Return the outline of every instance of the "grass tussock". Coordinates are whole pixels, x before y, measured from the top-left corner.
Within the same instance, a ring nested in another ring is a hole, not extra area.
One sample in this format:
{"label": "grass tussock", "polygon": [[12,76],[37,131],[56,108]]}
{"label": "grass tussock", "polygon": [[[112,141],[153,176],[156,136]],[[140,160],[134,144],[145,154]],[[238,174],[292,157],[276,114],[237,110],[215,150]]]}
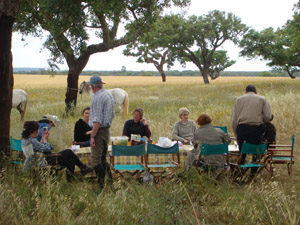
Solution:
{"label": "grass tussock", "polygon": [[[178,111],[180,107],[187,107],[190,111],[190,118],[196,120],[200,113],[207,113],[212,117],[214,125],[226,125],[229,129],[229,135],[233,135],[230,125],[231,112],[235,99],[244,93],[246,84],[255,84],[259,93],[268,99],[275,117],[273,122],[277,129],[277,143],[290,143],[291,134],[296,134],[296,145],[295,149],[296,163],[293,168],[293,176],[289,177],[285,166],[275,167],[274,175],[272,179],[264,172],[253,185],[243,186],[232,184],[227,176],[217,181],[205,174],[200,176],[195,169],[187,170],[171,181],[167,181],[161,185],[146,186],[132,179],[125,181],[114,180],[113,184],[108,186],[100,193],[95,180],[82,180],[80,177],[70,184],[66,182],[63,172],[60,176],[50,176],[46,173],[27,174],[10,167],[6,168],[0,181],[0,224],[300,224],[299,190],[300,190],[298,157],[299,139],[299,104],[300,96],[299,81],[286,78],[219,78],[208,85],[203,85],[201,77],[168,77],[166,83],[162,83],[160,77],[104,77],[105,88],[121,87],[129,93],[130,103],[129,114],[137,107],[142,107],[155,141],[161,136],[170,137],[173,124],[178,120]],[[15,75],[15,88],[25,89],[29,95],[26,120],[38,120],[45,114],[57,114],[61,120],[55,128],[51,129],[50,141],[56,152],[68,147],[72,144],[74,124],[81,116],[81,110],[90,104],[90,97],[86,95],[78,96],[76,109],[73,116],[63,118],[66,83],[66,76],[25,76]],[[23,125],[16,110],[12,110],[11,119],[11,136],[19,138]],[[111,128],[111,136],[121,135],[124,122],[132,116],[123,116],[117,112]],[[79,82],[90,78],[81,76]]]}

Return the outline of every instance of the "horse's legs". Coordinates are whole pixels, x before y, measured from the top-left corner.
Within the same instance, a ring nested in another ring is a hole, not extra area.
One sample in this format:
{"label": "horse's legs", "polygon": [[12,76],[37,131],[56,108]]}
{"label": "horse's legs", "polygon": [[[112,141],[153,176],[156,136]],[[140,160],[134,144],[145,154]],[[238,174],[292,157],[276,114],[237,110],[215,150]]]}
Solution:
{"label": "horse's legs", "polygon": [[121,113],[122,115],[123,111],[122,105],[118,104],[118,108],[120,113]]}
{"label": "horse's legs", "polygon": [[21,121],[25,120],[24,119],[26,108],[26,103],[24,107],[22,103],[21,103],[17,106],[17,110],[19,111],[21,117]]}

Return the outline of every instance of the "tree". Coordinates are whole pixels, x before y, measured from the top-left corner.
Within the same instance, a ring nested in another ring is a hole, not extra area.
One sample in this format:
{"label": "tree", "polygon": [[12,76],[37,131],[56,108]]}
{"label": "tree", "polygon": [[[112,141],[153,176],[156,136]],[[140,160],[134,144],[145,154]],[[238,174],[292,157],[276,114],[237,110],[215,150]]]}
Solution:
{"label": "tree", "polygon": [[[187,61],[191,61],[199,68],[205,84],[209,84],[208,75],[213,79],[218,77],[220,72],[234,63],[234,61],[230,61],[226,54],[226,51],[217,51],[223,45],[225,41],[231,41],[236,44],[239,42],[239,37],[247,31],[246,25],[242,24],[240,19],[231,13],[225,14],[227,13],[216,10],[210,12],[206,15],[197,17],[193,16],[186,20],[182,18],[173,25],[173,34],[177,34],[170,40],[171,50],[176,55],[178,60],[184,65]],[[192,50],[195,46],[199,47],[196,51]]]}
{"label": "tree", "polygon": [[9,150],[10,142],[9,138],[10,130],[10,116],[12,104],[13,75],[11,46],[13,25],[18,12],[19,4],[19,0],[0,0],[0,58],[0,116],[1,120],[0,139],[0,168],[1,168],[5,157],[9,155]]}
{"label": "tree", "polygon": [[163,82],[167,81],[166,80],[166,76],[163,68],[166,63],[169,68],[174,65],[175,58],[173,53],[169,50],[169,38],[171,37],[166,37],[166,35],[171,34],[170,29],[172,29],[172,24],[177,18],[176,14],[175,15],[167,16],[158,19],[151,27],[148,32],[143,34],[134,42],[129,43],[126,48],[123,52],[124,55],[129,56],[133,56],[138,57],[137,62],[140,63],[150,63],[154,65],[156,69],[160,72]]}
{"label": "tree", "polygon": [[300,24],[300,4],[299,2],[295,5],[293,18],[292,20],[288,20],[284,26],[275,30],[272,28],[267,28],[259,32],[253,29],[249,30],[240,43],[240,47],[244,49],[240,53],[241,57],[242,56],[248,57],[248,59],[252,59],[258,57],[269,61],[267,65],[278,71],[287,71],[291,78],[295,78],[294,73],[300,71],[300,38],[299,40],[300,30],[299,28]]}
{"label": "tree", "polygon": [[[68,75],[66,96],[65,100],[66,104],[66,113],[76,105],[79,75],[86,65],[91,55],[100,52],[105,52],[116,47],[123,45],[135,40],[138,36],[147,30],[164,8],[169,7],[174,3],[176,5],[186,5],[190,0],[127,0],[123,1],[117,0],[26,0],[22,5],[22,12],[18,20],[18,26],[15,28],[20,31],[25,35],[32,34],[36,36],[42,36],[44,30],[49,32],[47,39],[44,45],[52,54],[48,64],[54,68],[65,59],[69,68]],[[98,40],[98,44],[89,44],[89,30],[93,30]],[[126,33],[122,36],[118,36],[117,33],[122,24]]]}

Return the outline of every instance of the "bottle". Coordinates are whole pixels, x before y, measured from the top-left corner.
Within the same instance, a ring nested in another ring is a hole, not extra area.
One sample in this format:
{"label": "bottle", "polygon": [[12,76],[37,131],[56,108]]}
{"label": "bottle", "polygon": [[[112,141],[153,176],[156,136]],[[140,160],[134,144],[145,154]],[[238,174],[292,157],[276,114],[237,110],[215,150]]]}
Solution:
{"label": "bottle", "polygon": [[128,141],[128,146],[131,146],[131,140]]}
{"label": "bottle", "polygon": [[115,139],[114,145],[117,145],[117,136]]}

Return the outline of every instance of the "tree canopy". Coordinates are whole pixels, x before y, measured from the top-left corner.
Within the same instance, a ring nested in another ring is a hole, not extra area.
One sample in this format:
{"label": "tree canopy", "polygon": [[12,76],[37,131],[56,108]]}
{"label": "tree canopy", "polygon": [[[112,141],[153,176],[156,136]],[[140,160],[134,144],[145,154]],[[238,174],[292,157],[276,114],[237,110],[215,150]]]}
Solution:
{"label": "tree canopy", "polygon": [[[239,42],[239,38],[247,29],[246,25],[242,24],[240,19],[231,13],[226,13],[218,10],[214,10],[205,15],[197,17],[198,16],[192,16],[187,19],[189,20],[183,20],[176,29],[177,36],[172,43],[172,51],[176,52],[179,61],[184,65],[188,61],[192,61],[199,69],[206,85],[209,83],[208,76],[214,79],[218,76],[220,72],[234,63],[234,61],[230,61],[226,54],[226,51],[219,51],[218,49],[227,41],[231,41],[236,44]],[[198,48],[197,50],[193,50],[194,47]]]}
{"label": "tree canopy", "polygon": [[172,15],[167,15],[156,20],[156,21],[151,27],[148,32],[143,34],[134,42],[129,43],[124,51],[123,50],[124,55],[138,57],[137,62],[142,63],[152,63],[155,67],[160,73],[163,81],[166,81],[166,76],[163,68],[166,63],[169,68],[174,65],[175,59],[173,52],[169,48],[169,38],[165,37],[172,33],[172,25],[176,20],[178,16]]}
{"label": "tree canopy", "polygon": [[300,4],[299,2],[295,5],[293,19],[288,20],[284,26],[275,30],[272,28],[267,28],[259,32],[252,29],[246,34],[240,43],[240,47],[244,49],[240,53],[241,56],[245,56],[249,59],[260,57],[265,60],[270,61],[266,64],[276,70],[283,71],[287,71],[291,78],[295,78],[294,73],[300,71],[300,38],[299,40],[300,32]]}
{"label": "tree canopy", "polygon": [[[54,68],[65,59],[69,68],[68,81],[68,86],[66,94],[66,100],[67,109],[71,109],[72,105],[76,105],[78,84],[78,79],[79,75],[86,65],[89,59],[90,55],[100,52],[104,52],[135,40],[141,34],[147,31],[151,25],[164,9],[173,5],[184,6],[189,4],[189,0],[127,0],[123,1],[117,0],[23,0],[21,3],[21,9],[15,29],[21,32],[25,35],[33,35],[39,37],[43,36],[47,30],[47,39],[44,44],[44,47],[50,50],[51,54],[49,61],[49,65]],[[96,38],[96,43],[92,44],[90,40],[92,31]],[[124,34],[117,34],[120,29],[124,29]]]}

